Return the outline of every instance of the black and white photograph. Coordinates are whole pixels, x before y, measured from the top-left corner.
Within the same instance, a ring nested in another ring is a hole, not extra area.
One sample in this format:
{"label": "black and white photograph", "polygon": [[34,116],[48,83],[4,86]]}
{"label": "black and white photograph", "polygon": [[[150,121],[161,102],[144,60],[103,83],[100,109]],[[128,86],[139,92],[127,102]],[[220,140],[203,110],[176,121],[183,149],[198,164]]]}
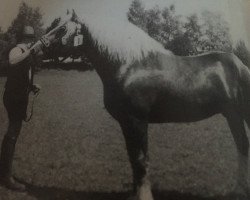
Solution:
{"label": "black and white photograph", "polygon": [[43,0],[0,0],[0,200],[250,200],[249,152],[250,124],[250,0],[244,0]]}

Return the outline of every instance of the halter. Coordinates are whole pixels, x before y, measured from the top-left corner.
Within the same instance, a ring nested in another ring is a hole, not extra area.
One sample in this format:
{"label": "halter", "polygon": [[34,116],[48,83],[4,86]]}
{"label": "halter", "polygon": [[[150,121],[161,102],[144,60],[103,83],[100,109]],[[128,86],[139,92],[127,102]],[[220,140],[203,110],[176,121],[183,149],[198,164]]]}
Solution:
{"label": "halter", "polygon": [[76,32],[76,36],[74,38],[74,47],[75,47],[79,46],[83,44],[83,35],[81,33],[81,24],[77,24],[76,30],[77,28]]}
{"label": "halter", "polygon": [[67,44],[67,40],[73,35],[75,35],[74,38],[74,47],[75,47],[79,46],[83,44],[83,35],[81,34],[81,30],[82,26],[79,22],[78,18],[74,10],[72,10],[72,15],[70,19],[67,23],[65,23],[66,28],[66,32],[64,36],[62,38],[62,44],[65,45]]}
{"label": "halter", "polygon": [[67,30],[65,34],[62,38],[62,44],[64,45],[68,44],[67,43],[68,38],[69,38],[76,33],[80,32],[79,28],[78,30],[79,24],[77,24],[77,23],[73,21],[69,21],[69,22],[65,24],[66,28],[66,30]]}
{"label": "halter", "polygon": [[[40,92],[39,90],[38,92],[34,93],[31,106],[31,110],[28,117],[26,112],[26,118],[24,120],[25,122],[29,122],[31,119],[33,115],[34,110],[34,106],[35,100],[38,96]],[[30,99],[30,94],[29,97]]]}

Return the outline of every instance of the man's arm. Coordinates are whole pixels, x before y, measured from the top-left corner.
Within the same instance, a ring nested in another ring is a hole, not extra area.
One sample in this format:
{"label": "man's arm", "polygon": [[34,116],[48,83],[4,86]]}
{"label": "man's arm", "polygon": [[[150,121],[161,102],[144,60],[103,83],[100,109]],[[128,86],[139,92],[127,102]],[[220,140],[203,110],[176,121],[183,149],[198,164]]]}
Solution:
{"label": "man's arm", "polygon": [[30,49],[26,48],[28,47],[22,48],[18,46],[12,49],[9,54],[9,63],[12,65],[14,65],[24,60],[31,54],[35,55],[36,54],[41,51],[43,45],[39,39]]}
{"label": "man's arm", "polygon": [[28,49],[23,51],[25,52],[22,52],[22,49],[20,47],[16,47],[12,49],[9,54],[9,61],[10,65],[14,65],[24,60],[30,55],[30,50]]}

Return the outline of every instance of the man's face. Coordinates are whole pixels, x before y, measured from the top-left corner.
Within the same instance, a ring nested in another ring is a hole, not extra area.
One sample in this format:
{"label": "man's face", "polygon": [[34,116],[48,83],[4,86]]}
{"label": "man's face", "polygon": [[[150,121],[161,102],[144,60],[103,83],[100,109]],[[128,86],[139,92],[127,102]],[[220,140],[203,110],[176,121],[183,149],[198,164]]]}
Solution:
{"label": "man's face", "polygon": [[26,37],[23,39],[23,43],[27,45],[28,45],[29,48],[31,45],[35,40],[35,39],[30,37]]}

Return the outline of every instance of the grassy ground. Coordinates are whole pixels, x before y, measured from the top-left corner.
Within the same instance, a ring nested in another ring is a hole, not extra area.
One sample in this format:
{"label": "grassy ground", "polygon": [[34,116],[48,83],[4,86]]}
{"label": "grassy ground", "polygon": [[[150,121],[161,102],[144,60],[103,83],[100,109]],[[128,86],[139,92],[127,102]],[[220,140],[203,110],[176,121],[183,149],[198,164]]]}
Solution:
{"label": "grassy ground", "polygon": [[[87,72],[51,70],[43,70],[37,74],[36,80],[43,88],[35,103],[34,116],[30,122],[24,124],[21,136],[18,141],[14,163],[14,172],[17,177],[28,185],[29,190],[25,193],[12,192],[0,187],[0,200],[7,200],[67,200],[76,200],[81,199],[92,200],[125,199],[131,189],[131,172],[123,138],[117,123],[111,118],[104,108],[102,100],[102,85],[95,72]],[[149,143],[151,163],[150,176],[156,199],[196,199],[200,200],[211,199],[221,199],[233,189],[236,177],[236,150],[230,133],[224,119],[219,115],[200,122],[189,124],[164,124],[150,125],[149,132]],[[0,142],[5,134],[7,126],[6,113],[1,102],[0,107]],[[5,78],[0,78],[0,94],[2,94]]]}

